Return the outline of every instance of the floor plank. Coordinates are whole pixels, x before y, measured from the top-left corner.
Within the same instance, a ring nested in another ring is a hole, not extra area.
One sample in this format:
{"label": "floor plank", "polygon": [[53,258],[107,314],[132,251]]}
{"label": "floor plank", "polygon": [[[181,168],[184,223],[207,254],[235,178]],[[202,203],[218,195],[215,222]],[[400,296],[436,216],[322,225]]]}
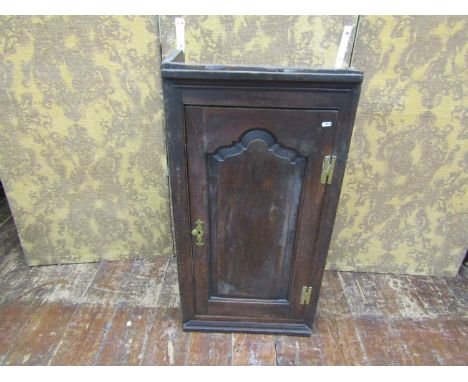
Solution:
{"label": "floor plank", "polygon": [[436,277],[426,277],[406,276],[410,281],[413,290],[423,307],[426,313],[429,317],[458,316],[463,314],[463,304],[457,300],[455,295],[444,278]]}
{"label": "floor plank", "polygon": [[437,361],[440,365],[453,366],[466,366],[468,363],[468,357],[467,353],[468,345],[468,319],[442,319],[437,318],[421,323],[421,327],[422,335],[427,342],[427,348],[431,349]]}
{"label": "floor plank", "polygon": [[365,349],[358,334],[354,319],[347,318],[326,317],[321,317],[317,319],[316,326],[318,332],[320,348],[323,355],[323,365],[366,365],[369,363]]}
{"label": "floor plank", "polygon": [[182,331],[176,259],[167,257],[153,259],[34,267],[27,266],[8,217],[2,213],[0,204],[0,218],[6,222],[0,229],[0,364],[11,365],[305,365],[468,365],[468,281],[461,278],[436,278],[432,277],[325,271],[315,324],[311,337],[276,336],[235,333],[186,333]]}
{"label": "floor plank", "polygon": [[181,330],[181,316],[179,308],[158,308],[155,318],[148,332],[145,336],[146,342],[146,348],[143,363],[145,365],[186,365],[189,355],[189,348],[191,340],[191,333],[186,333]]}
{"label": "floor plank", "polygon": [[60,340],[48,362],[49,365],[94,365],[100,354],[103,342],[107,334],[112,326],[114,314],[116,309],[113,305],[105,304],[106,305],[84,306],[80,306],[75,312],[69,322]]}
{"label": "floor plank", "polygon": [[363,345],[366,351],[367,358],[370,365],[379,366],[387,365],[391,366],[395,365],[408,366],[413,364],[412,360],[398,334],[392,328],[389,321],[381,318],[376,318],[364,317],[356,320],[357,329]]}
{"label": "floor plank", "polygon": [[269,335],[257,335],[238,333],[233,333],[232,338],[232,365],[241,366],[268,366],[276,365],[275,336]]}
{"label": "floor plank", "polygon": [[459,306],[459,316],[464,318],[468,318],[468,280],[463,278],[462,276],[458,275],[457,277],[451,278],[445,278],[447,284],[454,295],[456,299]]}
{"label": "floor plank", "polygon": [[117,303],[126,298],[126,294],[132,293],[126,288],[129,278],[129,277],[133,270],[134,264],[133,260],[124,260],[126,261],[104,262],[101,263],[92,283],[84,297],[85,303],[91,305],[117,305]]}
{"label": "floor plank", "polygon": [[26,325],[33,312],[34,307],[30,304],[11,303],[9,304],[3,304],[0,308],[0,365],[3,365],[9,355],[11,350],[20,339],[19,334]]}
{"label": "floor plank", "polygon": [[117,308],[113,318],[113,322],[104,341],[100,352],[96,360],[96,365],[111,365],[115,366],[122,365],[138,365],[142,364],[146,347],[145,340],[148,326],[152,323],[157,310],[150,308],[136,307],[125,305]]}
{"label": "floor plank", "polygon": [[191,335],[191,340],[188,352],[187,365],[216,366],[231,365],[232,359],[232,333],[211,333],[193,332]]}
{"label": "floor plank", "polygon": [[355,318],[365,316],[390,319],[391,318],[410,318],[414,319],[426,317],[427,313],[418,297],[412,292],[413,286],[405,275],[390,275],[370,273],[338,272],[352,313]]}
{"label": "floor plank", "polygon": [[351,316],[351,310],[338,272],[334,271],[324,272],[317,310],[317,315],[324,316]]}
{"label": "floor plank", "polygon": [[135,260],[132,272],[127,283],[123,303],[133,306],[153,308],[157,306],[170,259],[167,257],[160,257],[155,259],[139,260]]}
{"label": "floor plank", "polygon": [[316,329],[310,337],[278,336],[276,338],[276,346],[277,364],[283,366],[293,366],[297,365],[306,366],[319,366],[324,364],[323,353],[319,338],[319,333]]}
{"label": "floor plank", "polygon": [[176,259],[174,257],[170,259],[165,277],[165,281],[161,291],[160,297],[157,305],[161,307],[170,308],[180,307],[179,288],[178,284],[177,263]]}
{"label": "floor plank", "polygon": [[34,307],[29,319],[18,334],[19,339],[12,348],[8,357],[3,364],[10,365],[45,365],[47,364],[63,333],[69,320],[73,314],[76,307],[72,305],[69,306],[61,304],[45,304]]}

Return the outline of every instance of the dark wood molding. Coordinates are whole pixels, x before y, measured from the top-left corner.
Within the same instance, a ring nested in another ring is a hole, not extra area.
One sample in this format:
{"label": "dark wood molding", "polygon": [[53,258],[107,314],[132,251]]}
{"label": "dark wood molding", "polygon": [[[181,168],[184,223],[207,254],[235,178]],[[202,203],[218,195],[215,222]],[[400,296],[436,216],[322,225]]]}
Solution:
{"label": "dark wood molding", "polygon": [[319,82],[332,82],[355,83],[360,84],[363,79],[363,73],[353,69],[346,70],[340,69],[312,69],[300,68],[267,66],[227,65],[205,64],[186,64],[183,62],[184,58],[182,51],[175,51],[161,62],[162,78],[196,79],[241,80],[268,81],[296,81]]}

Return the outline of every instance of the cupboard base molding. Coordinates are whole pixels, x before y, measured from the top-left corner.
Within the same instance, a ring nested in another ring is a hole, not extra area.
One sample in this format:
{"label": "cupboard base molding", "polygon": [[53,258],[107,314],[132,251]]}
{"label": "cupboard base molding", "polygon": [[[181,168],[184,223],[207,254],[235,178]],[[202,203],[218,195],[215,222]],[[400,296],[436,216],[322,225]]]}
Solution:
{"label": "cupboard base molding", "polygon": [[269,323],[247,322],[214,321],[209,321],[191,320],[183,324],[183,331],[190,332],[196,331],[201,332],[235,332],[259,334],[274,334],[300,336],[311,336],[311,328],[304,324],[277,324]]}

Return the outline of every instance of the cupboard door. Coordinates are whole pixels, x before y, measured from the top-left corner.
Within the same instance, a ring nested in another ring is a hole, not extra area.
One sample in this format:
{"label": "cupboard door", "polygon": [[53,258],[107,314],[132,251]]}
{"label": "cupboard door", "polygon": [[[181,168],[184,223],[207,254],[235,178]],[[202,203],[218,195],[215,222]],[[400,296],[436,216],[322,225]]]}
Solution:
{"label": "cupboard door", "polygon": [[198,106],[185,106],[186,147],[190,206],[190,220],[193,231],[192,251],[195,318],[236,321],[304,323],[304,305],[300,303],[301,288],[313,284],[314,275],[321,272],[312,268],[316,238],[323,203],[325,186],[319,182],[323,156],[331,154],[338,115],[336,110],[277,109],[263,108]]}

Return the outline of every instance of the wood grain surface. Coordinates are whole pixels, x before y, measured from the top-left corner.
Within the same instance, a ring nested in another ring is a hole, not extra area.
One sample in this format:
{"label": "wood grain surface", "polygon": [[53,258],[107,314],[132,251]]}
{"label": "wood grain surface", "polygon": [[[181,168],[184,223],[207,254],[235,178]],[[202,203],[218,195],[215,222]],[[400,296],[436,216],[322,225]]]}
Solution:
{"label": "wood grain surface", "polygon": [[[0,257],[0,365],[467,365],[468,329],[468,281],[461,278],[446,278],[325,271],[312,337],[297,337],[232,333],[225,334],[189,333],[182,332],[175,258],[165,258],[85,264],[32,267],[26,265],[15,235],[8,240],[0,243],[6,253]],[[1,229],[14,230],[13,221],[9,219]]]}

